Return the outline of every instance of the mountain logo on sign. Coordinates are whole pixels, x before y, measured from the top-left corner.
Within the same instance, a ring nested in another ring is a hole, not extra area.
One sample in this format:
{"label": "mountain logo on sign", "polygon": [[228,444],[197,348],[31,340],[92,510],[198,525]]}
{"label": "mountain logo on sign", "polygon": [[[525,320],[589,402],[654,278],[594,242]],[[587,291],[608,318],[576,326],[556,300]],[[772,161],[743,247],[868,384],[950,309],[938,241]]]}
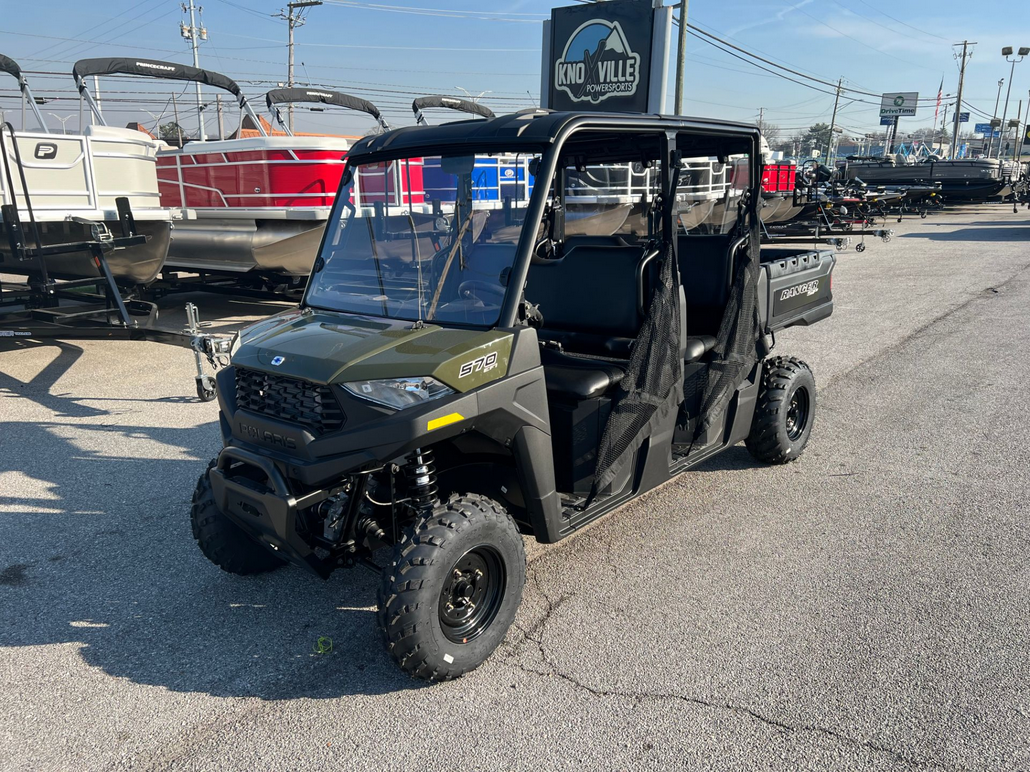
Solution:
{"label": "mountain logo on sign", "polygon": [[567,93],[573,102],[589,102],[596,104],[612,96],[627,97],[636,93],[640,80],[640,56],[631,50],[619,23],[595,19],[582,24],[570,37],[562,55],[555,65],[555,87]]}

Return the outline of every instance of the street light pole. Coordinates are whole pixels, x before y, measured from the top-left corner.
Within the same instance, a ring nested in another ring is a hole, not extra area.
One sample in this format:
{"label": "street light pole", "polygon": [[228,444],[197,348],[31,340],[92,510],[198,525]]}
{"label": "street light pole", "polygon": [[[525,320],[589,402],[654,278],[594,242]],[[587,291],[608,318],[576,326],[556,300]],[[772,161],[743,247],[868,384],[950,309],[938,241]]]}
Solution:
{"label": "street light pole", "polygon": [[[1015,64],[1021,62],[1030,51],[1030,47],[1020,47],[1016,56],[1013,58],[1013,47],[1003,47],[1002,54],[1008,62],[1011,62],[1010,75],[1003,112],[1001,125],[1002,135],[1000,139],[1003,140],[1007,134],[1006,119],[1011,91],[1012,79],[1014,75],[1014,68]],[[1001,147],[1002,143],[1000,140],[998,151],[998,157],[1001,158]]]}
{"label": "street light pole", "polygon": [[[996,104],[992,116],[992,120],[997,119],[998,108],[1000,104],[1000,93],[1006,79],[1002,78],[998,82],[998,88],[996,96]],[[990,158],[993,151],[993,125],[991,132],[988,138],[987,150],[985,154],[987,158]]]}

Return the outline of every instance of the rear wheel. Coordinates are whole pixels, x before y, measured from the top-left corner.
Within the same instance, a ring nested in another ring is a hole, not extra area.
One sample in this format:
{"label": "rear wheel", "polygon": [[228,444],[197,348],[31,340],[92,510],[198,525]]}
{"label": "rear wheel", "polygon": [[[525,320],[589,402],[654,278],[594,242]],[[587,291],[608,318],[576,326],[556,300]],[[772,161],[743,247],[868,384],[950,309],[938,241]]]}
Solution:
{"label": "rear wheel", "polygon": [[229,573],[244,575],[267,572],[284,565],[284,561],[256,542],[219,510],[214,501],[209,475],[216,462],[212,461],[199,479],[193,496],[191,510],[191,522],[193,535],[204,555],[213,563]]}
{"label": "rear wheel", "polygon": [[511,517],[496,501],[477,494],[454,495],[419,520],[395,547],[392,561],[384,570],[379,592],[377,617],[388,651],[401,668],[416,677],[431,681],[451,680],[481,665],[500,644],[515,617],[525,583],[526,563],[523,541]]}
{"label": "rear wheel", "polygon": [[813,424],[816,402],[814,375],[807,364],[795,358],[777,357],[765,361],[751,431],[745,442],[747,448],[756,459],[771,464],[787,463],[800,455],[809,439]]}

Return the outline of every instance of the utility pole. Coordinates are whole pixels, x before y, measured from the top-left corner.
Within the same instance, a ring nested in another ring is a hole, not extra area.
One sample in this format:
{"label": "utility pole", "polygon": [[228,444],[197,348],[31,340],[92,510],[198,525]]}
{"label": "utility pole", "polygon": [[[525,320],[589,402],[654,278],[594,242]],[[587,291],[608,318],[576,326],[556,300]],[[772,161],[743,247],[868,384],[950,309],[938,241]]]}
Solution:
{"label": "utility pole", "polygon": [[[958,157],[959,142],[958,142],[964,83],[964,77],[968,55],[972,55],[968,52],[968,47],[977,43],[964,40],[962,43],[962,50],[958,89],[956,103],[953,129],[952,148],[952,152],[951,156],[953,159]],[[960,44],[953,44],[956,46]]]}
{"label": "utility pole", "polygon": [[[183,137],[177,109],[177,104],[176,95],[173,91],[172,96],[173,112],[180,148],[183,146]],[[159,134],[160,132],[160,126],[159,128]]]}
{"label": "utility pole", "polygon": [[758,127],[760,132],[764,135],[764,112],[765,108],[760,106],[759,110],[759,114]]}
{"label": "utility pole", "polygon": [[838,111],[839,99],[841,94],[843,78],[840,78],[836,90],[835,100],[827,144],[826,154],[827,162],[829,162],[829,156],[833,141],[833,132],[834,132],[836,116]]}
{"label": "utility pole", "polygon": [[220,94],[216,96],[217,117],[219,140],[225,139],[224,131],[223,114],[222,102]]}
{"label": "utility pole", "polygon": [[679,0],[679,14],[678,53],[677,70],[675,88],[675,104],[676,114],[683,115],[684,84],[684,77],[687,35],[688,29],[688,16],[689,0]]}
{"label": "utility pole", "polygon": [[[287,4],[288,12],[281,11],[274,17],[283,19],[288,22],[288,75],[287,84],[290,88],[294,86],[294,31],[295,27],[303,26],[306,20],[299,14],[295,13],[296,9],[322,5],[322,0],[295,0]],[[288,124],[290,132],[294,132],[294,106],[292,102],[288,106]]]}
{"label": "utility pole", "polygon": [[[184,2],[181,7],[184,13],[189,12],[189,25],[180,22],[180,30],[182,37],[190,41],[193,55],[193,66],[199,69],[199,50],[200,40],[207,40],[207,31],[203,26],[197,27],[195,19],[196,8],[193,0],[188,0],[188,7]],[[198,81],[195,85],[196,91],[196,98],[199,126],[198,138],[202,141],[206,139],[203,110],[204,109],[201,85]]]}

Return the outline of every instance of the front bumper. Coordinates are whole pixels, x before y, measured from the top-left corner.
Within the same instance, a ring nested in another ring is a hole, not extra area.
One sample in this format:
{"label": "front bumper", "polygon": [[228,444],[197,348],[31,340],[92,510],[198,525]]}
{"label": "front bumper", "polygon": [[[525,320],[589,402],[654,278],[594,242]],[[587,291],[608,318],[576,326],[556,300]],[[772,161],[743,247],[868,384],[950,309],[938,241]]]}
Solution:
{"label": "front bumper", "polygon": [[[326,578],[334,567],[320,558],[297,530],[298,511],[319,504],[328,497],[327,491],[321,490],[301,496],[296,496],[274,462],[258,454],[240,448],[226,447],[220,453],[215,466],[208,472],[216,507],[262,545],[283,557]],[[229,474],[233,463],[242,463],[258,469],[266,476],[266,484],[257,483],[247,478]]]}

